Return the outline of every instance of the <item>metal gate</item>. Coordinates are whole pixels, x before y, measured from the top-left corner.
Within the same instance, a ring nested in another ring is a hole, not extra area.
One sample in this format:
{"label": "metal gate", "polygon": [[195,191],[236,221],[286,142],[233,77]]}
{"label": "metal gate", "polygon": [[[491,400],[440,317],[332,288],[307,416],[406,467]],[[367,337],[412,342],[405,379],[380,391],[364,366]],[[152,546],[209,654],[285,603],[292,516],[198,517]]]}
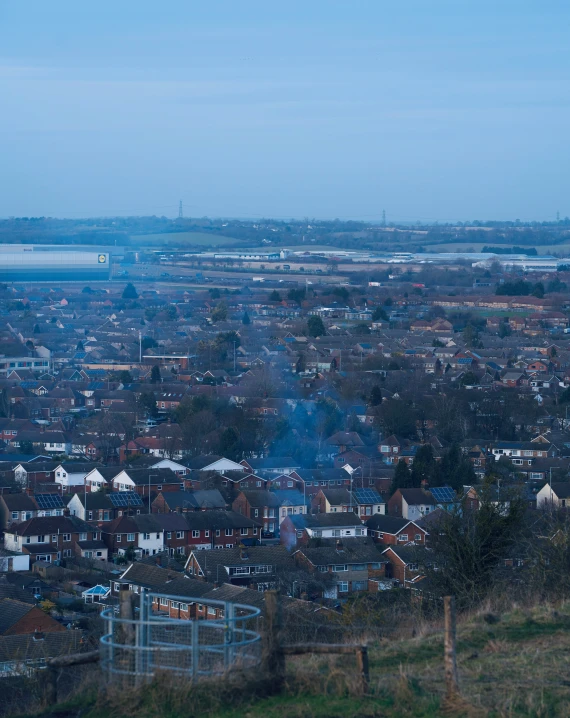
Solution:
{"label": "metal gate", "polygon": [[153,601],[158,606],[164,601],[198,605],[202,602],[200,598],[184,597],[147,591],[141,588],[138,612],[131,620],[116,614],[113,608],[106,609],[101,615],[106,622],[107,632],[101,639],[101,653],[102,669],[111,683],[127,686],[140,684],[153,678],[162,672],[194,681],[200,677],[224,674],[236,668],[250,668],[259,664],[261,659],[261,639],[257,627],[260,609],[248,605],[208,599],[207,606],[223,610],[223,617],[215,620],[185,619],[176,619],[153,612]]}

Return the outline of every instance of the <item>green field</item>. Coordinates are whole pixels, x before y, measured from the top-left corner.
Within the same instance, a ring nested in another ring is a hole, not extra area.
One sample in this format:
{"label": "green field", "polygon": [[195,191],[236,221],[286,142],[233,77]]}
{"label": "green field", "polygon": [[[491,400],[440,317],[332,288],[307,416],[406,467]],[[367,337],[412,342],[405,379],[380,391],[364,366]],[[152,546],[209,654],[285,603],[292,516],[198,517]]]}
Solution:
{"label": "green field", "polygon": [[176,233],[165,233],[153,234],[131,235],[130,238],[131,243],[145,245],[184,245],[211,246],[215,247],[220,246],[227,246],[239,244],[240,240],[219,235],[202,232],[180,232]]}

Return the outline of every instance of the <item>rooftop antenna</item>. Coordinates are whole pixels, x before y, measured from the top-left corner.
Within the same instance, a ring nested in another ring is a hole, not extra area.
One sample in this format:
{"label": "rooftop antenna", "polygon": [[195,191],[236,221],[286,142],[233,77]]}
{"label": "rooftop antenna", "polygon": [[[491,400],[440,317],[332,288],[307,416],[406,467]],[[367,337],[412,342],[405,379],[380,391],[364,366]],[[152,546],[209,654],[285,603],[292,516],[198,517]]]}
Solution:
{"label": "rooftop antenna", "polygon": [[179,202],[178,218],[181,219],[183,218],[183,204],[181,199]]}

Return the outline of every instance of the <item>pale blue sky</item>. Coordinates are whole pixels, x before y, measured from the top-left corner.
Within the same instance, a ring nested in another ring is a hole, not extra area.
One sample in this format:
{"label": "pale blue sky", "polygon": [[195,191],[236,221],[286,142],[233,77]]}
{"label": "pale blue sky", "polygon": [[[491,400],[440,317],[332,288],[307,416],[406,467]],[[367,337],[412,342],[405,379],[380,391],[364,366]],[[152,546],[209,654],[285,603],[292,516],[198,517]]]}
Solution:
{"label": "pale blue sky", "polygon": [[0,215],[88,216],[122,214],[175,214],[181,197],[188,215],[379,218],[384,207],[390,220],[432,220],[489,218],[554,219],[557,210],[570,215],[567,175],[570,164],[570,5],[567,1],[491,0],[302,0],[0,0]]}

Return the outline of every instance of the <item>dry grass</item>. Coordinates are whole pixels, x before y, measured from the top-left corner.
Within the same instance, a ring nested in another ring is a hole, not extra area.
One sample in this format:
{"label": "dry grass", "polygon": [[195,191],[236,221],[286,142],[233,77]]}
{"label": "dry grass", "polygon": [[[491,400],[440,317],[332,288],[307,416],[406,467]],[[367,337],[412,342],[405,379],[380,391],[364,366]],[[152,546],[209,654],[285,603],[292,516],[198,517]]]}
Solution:
{"label": "dry grass", "polygon": [[444,698],[442,624],[422,625],[415,637],[405,640],[382,639],[369,646],[371,678],[369,695],[363,695],[353,656],[300,656],[287,659],[288,674],[285,689],[280,696],[269,697],[252,674],[190,686],[164,677],[139,690],[101,693],[87,700],[83,697],[67,705],[64,713],[43,713],[43,718],[59,716],[89,718],[192,718],[199,716],[265,718],[333,718],[362,718],[366,716],[433,718],[439,716],[551,718],[557,716],[570,716],[570,603],[557,606],[543,605],[533,609],[515,606],[507,612],[498,612],[496,604],[488,604],[458,626],[458,665],[461,695]]}

